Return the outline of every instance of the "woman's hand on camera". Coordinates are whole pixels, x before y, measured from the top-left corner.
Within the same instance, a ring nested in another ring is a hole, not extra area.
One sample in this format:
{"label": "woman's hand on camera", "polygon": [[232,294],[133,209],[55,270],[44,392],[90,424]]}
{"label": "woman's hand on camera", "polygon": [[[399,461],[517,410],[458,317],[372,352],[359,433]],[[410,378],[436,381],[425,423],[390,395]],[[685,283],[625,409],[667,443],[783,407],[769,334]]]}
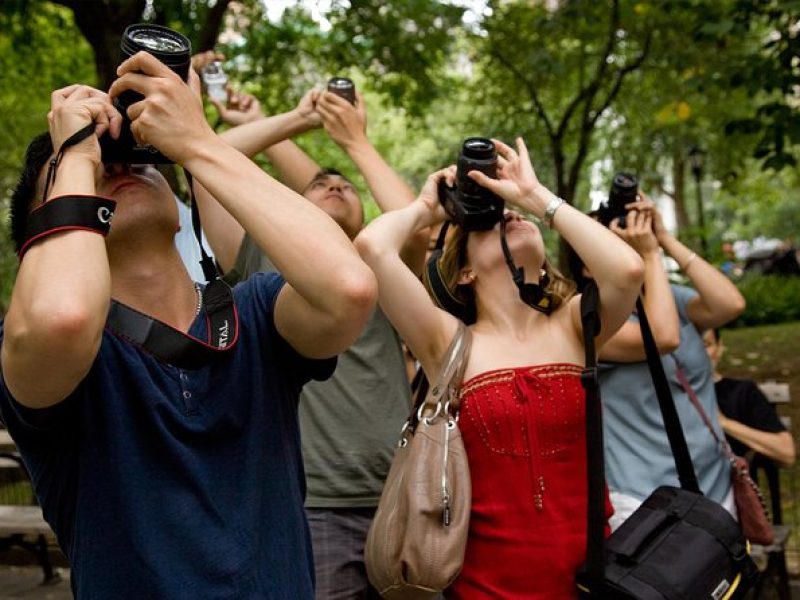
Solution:
{"label": "woman's hand on camera", "polygon": [[538,217],[543,216],[548,200],[539,191],[542,187],[532,166],[527,149],[522,137],[516,139],[517,151],[499,140],[493,140],[498,153],[498,166],[497,171],[498,179],[492,179],[478,171],[471,171],[468,176],[482,186],[495,193],[512,206],[533,214]]}
{"label": "woman's hand on camera", "polygon": [[652,252],[657,252],[660,246],[653,230],[653,217],[652,204],[645,201],[626,204],[628,211],[625,220],[625,228],[620,227],[618,218],[610,223],[609,228],[632,247],[643,257]]}
{"label": "woman's hand on camera", "polygon": [[653,200],[647,195],[640,191],[638,194],[638,198],[637,202],[627,204],[625,208],[629,210],[647,211],[651,215],[652,221],[652,231],[660,245],[663,236],[670,234],[663,223],[663,219]]}
{"label": "woman's hand on camera", "polygon": [[433,173],[427,179],[417,199],[416,204],[422,207],[426,214],[424,226],[429,226],[443,221],[447,219],[447,215],[439,198],[439,187],[443,180],[447,185],[452,186],[455,179],[456,167],[452,164],[451,166]]}

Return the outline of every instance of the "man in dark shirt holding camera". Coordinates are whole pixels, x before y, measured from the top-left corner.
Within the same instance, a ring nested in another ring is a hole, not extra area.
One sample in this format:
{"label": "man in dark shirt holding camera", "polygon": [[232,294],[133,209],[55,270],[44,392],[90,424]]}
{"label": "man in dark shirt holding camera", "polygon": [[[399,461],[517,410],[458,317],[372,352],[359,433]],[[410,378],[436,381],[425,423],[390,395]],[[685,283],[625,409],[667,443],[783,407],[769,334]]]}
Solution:
{"label": "man in dark shirt holding camera", "polygon": [[[150,165],[102,164],[98,135],[119,135],[122,119],[106,93],[84,86],[70,86],[53,92],[49,136],[31,146],[13,208],[17,246],[25,251],[2,332],[0,414],[24,456],[44,513],[71,563],[74,592],[78,598],[312,598],[313,572],[303,501],[305,492],[297,426],[297,397],[305,381],[328,377],[334,366],[333,356],[353,343],[372,310],[376,295],[374,278],[344,234],[323,212],[271,178],[220,139],[208,128],[198,96],[169,68],[143,51],[121,64],[110,97],[132,89],[145,96],[127,109],[137,142],[151,145],[192,172],[278,265],[282,275],[256,276],[233,290],[239,323],[237,337],[217,358],[194,368],[181,368],[154,357],[126,337],[104,329],[112,298],[177,332],[203,339],[210,333],[202,292],[190,279],[173,243],[178,214],[167,181]],[[116,202],[116,216],[105,241],[97,228],[52,228],[25,243],[25,221],[30,209],[52,213],[61,205]],[[43,193],[46,163],[52,148],[62,149],[64,141],[86,128],[89,136],[64,150],[50,193]]]}

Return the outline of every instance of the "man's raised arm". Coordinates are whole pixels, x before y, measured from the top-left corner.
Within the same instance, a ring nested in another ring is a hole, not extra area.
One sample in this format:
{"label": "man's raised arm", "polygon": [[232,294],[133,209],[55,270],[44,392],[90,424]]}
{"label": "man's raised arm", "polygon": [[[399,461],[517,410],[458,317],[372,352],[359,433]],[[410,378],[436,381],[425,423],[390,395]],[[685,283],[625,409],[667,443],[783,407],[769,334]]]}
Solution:
{"label": "man's raised arm", "polygon": [[339,226],[322,211],[265,173],[254,163],[215,134],[205,120],[199,98],[168,68],[147,53],[138,53],[119,67],[120,78],[110,87],[112,97],[130,88],[143,94],[145,99],[128,112],[133,119],[132,130],[138,139],[147,141],[190,171],[195,177],[245,229],[272,261],[289,284],[280,292],[275,309],[275,322],[280,333],[300,353],[310,358],[329,357],[347,348],[359,335],[374,306],[377,293],[375,279]]}
{"label": "man's raised arm", "polygon": [[[64,400],[87,374],[98,352],[110,300],[111,279],[104,238],[96,232],[74,229],[41,237],[25,253],[17,276],[4,326],[4,335],[0,354],[3,376],[10,392],[19,403],[30,408],[45,408]],[[28,211],[33,208],[34,200],[69,202],[74,200],[63,196],[96,195],[95,178],[101,159],[98,137],[109,130],[116,136],[120,130],[121,116],[114,108],[105,93],[87,86],[73,85],[53,92],[48,120],[51,140],[56,151],[74,134],[94,123],[94,133],[66,150],[56,172],[57,177],[47,198],[43,198],[41,173],[35,198],[25,199],[29,204],[15,208]]]}

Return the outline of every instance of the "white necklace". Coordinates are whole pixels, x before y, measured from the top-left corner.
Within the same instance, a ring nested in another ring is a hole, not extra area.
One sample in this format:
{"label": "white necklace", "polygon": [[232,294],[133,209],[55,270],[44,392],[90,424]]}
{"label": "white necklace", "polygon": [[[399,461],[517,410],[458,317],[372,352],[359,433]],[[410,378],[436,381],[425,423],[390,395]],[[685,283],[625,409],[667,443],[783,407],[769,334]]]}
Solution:
{"label": "white necklace", "polygon": [[195,316],[199,315],[202,308],[202,292],[201,287],[199,283],[195,282],[194,285],[197,297],[197,302],[195,312]]}

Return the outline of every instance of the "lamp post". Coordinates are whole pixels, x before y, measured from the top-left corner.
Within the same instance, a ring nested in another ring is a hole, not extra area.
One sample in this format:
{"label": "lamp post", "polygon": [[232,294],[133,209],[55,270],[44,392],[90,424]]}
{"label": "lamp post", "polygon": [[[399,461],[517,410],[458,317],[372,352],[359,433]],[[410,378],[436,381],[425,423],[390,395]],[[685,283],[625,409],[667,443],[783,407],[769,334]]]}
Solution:
{"label": "lamp post", "polygon": [[689,150],[688,154],[690,161],[691,170],[695,179],[696,189],[696,196],[698,219],[698,223],[702,256],[707,257],[707,244],[704,217],[704,212],[702,192],[701,187],[702,173],[704,162],[705,152],[695,144]]}

